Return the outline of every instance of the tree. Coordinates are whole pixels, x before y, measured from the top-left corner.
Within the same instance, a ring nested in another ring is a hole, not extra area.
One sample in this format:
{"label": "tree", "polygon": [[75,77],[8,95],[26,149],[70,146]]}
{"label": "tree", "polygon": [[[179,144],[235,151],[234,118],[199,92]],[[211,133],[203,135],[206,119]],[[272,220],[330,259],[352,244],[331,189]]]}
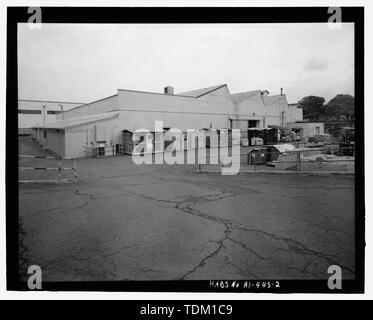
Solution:
{"label": "tree", "polygon": [[329,101],[326,105],[326,117],[331,120],[337,120],[344,119],[353,120],[354,118],[354,97],[350,95],[346,94],[338,94],[338,95]]}
{"label": "tree", "polygon": [[303,110],[303,115],[305,119],[310,120],[323,120],[325,116],[325,113],[326,109],[324,104],[325,100],[325,98],[317,96],[306,96],[299,101],[299,105]]}

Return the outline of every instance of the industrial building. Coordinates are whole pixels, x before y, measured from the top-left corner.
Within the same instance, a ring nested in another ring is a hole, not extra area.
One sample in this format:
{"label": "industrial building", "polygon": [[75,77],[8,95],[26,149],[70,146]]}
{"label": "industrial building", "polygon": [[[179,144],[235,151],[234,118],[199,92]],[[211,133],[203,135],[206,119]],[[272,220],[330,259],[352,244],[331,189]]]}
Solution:
{"label": "industrial building", "polygon": [[324,135],[325,133],[324,126],[324,122],[320,121],[303,121],[299,120],[296,122],[287,122],[286,127],[296,133],[299,138],[299,139],[303,140],[303,138],[316,137],[314,136],[320,135]]}
{"label": "industrial building", "polygon": [[22,99],[18,99],[18,127],[19,133],[31,133],[31,128],[39,126],[42,126],[46,123],[55,122],[57,114],[83,104],[81,103],[70,102],[52,101],[32,100]]}
{"label": "industrial building", "polygon": [[56,115],[56,121],[34,126],[33,131],[33,136],[39,143],[63,157],[83,157],[87,155],[87,148],[94,147],[99,145],[111,148],[122,143],[124,130],[132,132],[138,129],[154,130],[155,121],[163,121],[164,128],[195,129],[211,128],[220,129],[225,128],[246,130],[253,127],[284,126],[289,122],[303,121],[302,109],[289,106],[284,94],[270,96],[268,91],[259,90],[240,93],[230,94],[227,84],[210,87],[176,94],[173,87],[168,86],[164,88],[164,93],[158,93],[118,89],[116,94],[93,102],[72,108]]}

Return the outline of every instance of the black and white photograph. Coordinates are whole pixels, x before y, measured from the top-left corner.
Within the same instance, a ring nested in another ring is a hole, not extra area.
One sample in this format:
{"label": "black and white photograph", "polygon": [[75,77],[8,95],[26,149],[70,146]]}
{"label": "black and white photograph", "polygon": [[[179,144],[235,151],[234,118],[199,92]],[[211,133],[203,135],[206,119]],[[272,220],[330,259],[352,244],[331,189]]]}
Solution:
{"label": "black and white photograph", "polygon": [[11,290],[132,291],[290,293],[294,292],[364,293],[364,236],[364,33],[364,7],[325,7],[309,8],[189,8],[138,8],[8,7],[6,156],[8,285]]}

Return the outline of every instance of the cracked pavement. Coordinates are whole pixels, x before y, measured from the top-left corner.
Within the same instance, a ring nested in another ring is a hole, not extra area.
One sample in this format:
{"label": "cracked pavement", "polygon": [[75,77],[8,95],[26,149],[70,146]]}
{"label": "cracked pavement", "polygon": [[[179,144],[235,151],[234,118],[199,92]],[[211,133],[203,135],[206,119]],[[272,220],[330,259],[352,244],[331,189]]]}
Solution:
{"label": "cracked pavement", "polygon": [[341,265],[344,279],[354,277],[354,176],[311,176],[256,174],[241,174],[234,176],[222,176],[216,173],[196,173],[194,165],[134,165],[130,156],[101,159],[82,159],[77,161],[79,182],[57,185],[20,185],[19,201],[20,211],[20,261],[23,275],[28,265],[35,264],[42,267],[44,281],[155,280],[250,279],[327,279],[327,267],[333,264]]}

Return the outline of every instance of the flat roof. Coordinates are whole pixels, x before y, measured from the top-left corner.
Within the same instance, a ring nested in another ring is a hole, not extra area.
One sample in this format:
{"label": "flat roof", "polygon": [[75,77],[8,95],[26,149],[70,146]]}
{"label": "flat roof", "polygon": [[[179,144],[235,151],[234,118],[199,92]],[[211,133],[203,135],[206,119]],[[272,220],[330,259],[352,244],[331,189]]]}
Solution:
{"label": "flat roof", "polygon": [[109,113],[97,114],[95,115],[82,117],[63,120],[56,121],[56,122],[47,123],[45,127],[43,126],[38,126],[32,128],[51,129],[64,129],[77,126],[85,125],[94,122],[108,120],[116,117],[120,114],[118,112],[112,113],[114,112],[107,112]]}
{"label": "flat roof", "polygon": [[61,101],[45,100],[41,100],[27,99],[18,99],[18,101],[36,102],[53,103],[59,103],[76,104],[86,104],[84,103],[77,102]]}

